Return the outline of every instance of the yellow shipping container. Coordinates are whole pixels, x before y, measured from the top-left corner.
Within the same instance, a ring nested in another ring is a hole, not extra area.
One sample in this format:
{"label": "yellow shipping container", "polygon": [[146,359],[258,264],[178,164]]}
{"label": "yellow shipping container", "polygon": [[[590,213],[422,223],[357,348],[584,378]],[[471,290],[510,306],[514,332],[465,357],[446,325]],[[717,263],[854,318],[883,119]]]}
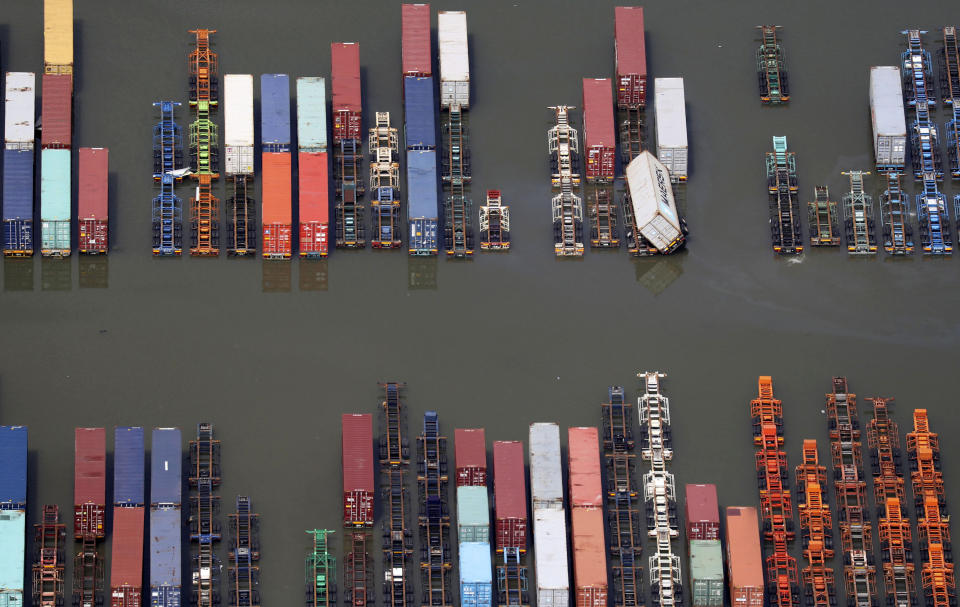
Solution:
{"label": "yellow shipping container", "polygon": [[73,0],[44,0],[44,62],[46,66],[65,66],[73,64]]}

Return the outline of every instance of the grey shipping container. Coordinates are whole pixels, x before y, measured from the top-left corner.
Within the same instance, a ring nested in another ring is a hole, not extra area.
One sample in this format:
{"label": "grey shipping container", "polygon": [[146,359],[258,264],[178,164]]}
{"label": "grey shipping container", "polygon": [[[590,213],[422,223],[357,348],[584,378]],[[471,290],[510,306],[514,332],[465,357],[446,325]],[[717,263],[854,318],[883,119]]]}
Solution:
{"label": "grey shipping container", "polygon": [[150,544],[150,587],[167,586],[173,586],[179,588],[181,584],[181,510],[177,508],[151,509],[149,530]]}
{"label": "grey shipping container", "polygon": [[490,524],[489,515],[489,503],[488,490],[486,486],[459,486],[457,490],[457,526],[459,542],[489,542],[489,528]]}
{"label": "grey shipping container", "polygon": [[888,168],[903,168],[905,163],[906,143],[906,127],[900,69],[894,66],[873,66],[870,71],[870,102],[876,164],[879,169]]}
{"label": "grey shipping container", "polygon": [[556,423],[534,423],[529,426],[529,454],[532,503],[534,509],[543,508],[552,508],[559,509],[563,507],[563,487],[564,483],[561,464],[560,428]]}
{"label": "grey shipping container", "polygon": [[126,506],[142,506],[144,502],[144,482],[145,460],[143,427],[116,427],[115,432],[114,461],[114,504]]}
{"label": "grey shipping container", "polygon": [[534,509],[534,551],[538,607],[568,607],[570,598],[566,514],[563,509]]}
{"label": "grey shipping container", "polygon": [[155,428],[152,433],[151,494],[151,504],[160,504],[181,505],[181,473],[182,447],[180,430],[176,428]]}
{"label": "grey shipping container", "polygon": [[690,572],[692,595],[692,607],[722,607],[724,603],[724,586],[723,555],[720,540],[690,540],[689,545]]}

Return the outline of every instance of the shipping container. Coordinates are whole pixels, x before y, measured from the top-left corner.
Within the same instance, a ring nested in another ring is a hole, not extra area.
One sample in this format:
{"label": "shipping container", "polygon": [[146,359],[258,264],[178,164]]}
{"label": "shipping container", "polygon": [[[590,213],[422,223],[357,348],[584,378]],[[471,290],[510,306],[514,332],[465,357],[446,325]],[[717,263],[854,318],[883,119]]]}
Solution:
{"label": "shipping container", "polygon": [[368,414],[342,414],[342,455],[344,526],[369,526],[373,525],[374,505],[374,473],[372,416]]}
{"label": "shipping container", "polygon": [[468,34],[466,13],[462,11],[439,11],[438,16],[438,38],[440,77],[440,104],[443,109],[458,105],[465,110],[469,107],[470,87],[468,41]]}
{"label": "shipping container", "polygon": [[724,607],[724,584],[722,548],[719,539],[712,540],[690,540],[688,552],[689,556],[692,597],[692,607]]}
{"label": "shipping container", "polygon": [[254,171],[254,144],[253,76],[249,74],[226,74],[224,78],[224,119],[225,171],[227,175],[252,175]]}
{"label": "shipping container", "polygon": [[615,174],[616,154],[616,133],[613,106],[611,102],[611,83],[610,79],[583,78],[583,104],[586,170],[587,181],[604,180],[612,180]]}
{"label": "shipping container", "polygon": [[484,542],[489,543],[489,506],[488,491],[486,486],[459,486],[456,491],[457,507],[457,526],[459,542]]}
{"label": "shipping container", "polygon": [[19,256],[32,255],[34,248],[33,227],[34,201],[34,149],[30,148],[20,150],[4,149],[2,196],[4,237],[3,246],[5,255]]}
{"label": "shipping container", "polygon": [[727,507],[726,512],[726,553],[731,602],[738,607],[764,607],[764,578],[757,510],[751,507]]}
{"label": "shipping container", "polygon": [[496,550],[501,553],[504,549],[518,549],[522,552],[526,552],[527,542],[527,493],[524,466],[523,444],[517,441],[495,441],[493,445],[496,531]]}
{"label": "shipping container", "polygon": [[25,569],[26,513],[22,510],[0,510],[0,547],[4,548],[0,552],[0,604],[4,607],[20,607],[24,605],[23,596]]}
{"label": "shipping container", "polygon": [[[152,509],[150,513],[150,584],[155,594],[157,587],[171,587],[176,589],[176,596],[179,596],[179,589],[181,585],[181,534],[182,522],[181,517],[182,511],[179,507],[178,508]],[[151,604],[157,606],[157,601]]]}
{"label": "shipping container", "polygon": [[296,79],[297,103],[297,129],[298,147],[299,151],[322,152],[327,151],[327,128],[325,78],[320,77],[301,77]]}
{"label": "shipping container", "polygon": [[438,223],[440,214],[437,186],[437,159],[435,150],[412,150],[407,152],[408,219],[409,225],[409,250],[411,254],[422,255],[435,255],[439,249]]}
{"label": "shipping container", "polygon": [[292,182],[291,156],[290,152],[274,153],[263,152],[262,157],[262,189],[261,222],[263,233],[263,256],[270,258],[290,258],[292,247]]}
{"label": "shipping container", "polygon": [[569,578],[566,521],[566,512],[562,509],[538,509],[534,508],[534,527],[533,532],[536,581],[536,604],[540,607],[569,607]]}
{"label": "shipping container", "polygon": [[433,79],[428,77],[406,77],[404,89],[405,125],[405,144],[407,149],[432,149],[436,147],[436,132]]}
{"label": "shipping container", "polygon": [[684,82],[682,78],[656,78],[654,82],[655,104],[655,122],[657,141],[657,158],[666,166],[674,180],[686,181],[688,173],[688,147],[685,108]]}
{"label": "shipping container", "polygon": [[720,525],[718,501],[716,486],[712,484],[685,484],[686,532],[688,540],[720,540]]}
{"label": "shipping container", "polygon": [[878,169],[902,170],[905,162],[906,146],[906,125],[900,68],[893,66],[873,66],[870,71],[870,102],[876,164]]}
{"label": "shipping container", "polygon": [[44,62],[47,73],[56,67],[73,66],[73,0],[44,0]]}
{"label": "shipping container", "polygon": [[104,514],[106,499],[105,467],[106,463],[106,445],[104,428],[75,428],[75,469],[74,492],[74,535],[78,540],[86,534],[94,534],[98,537],[104,537]]}
{"label": "shipping container", "polygon": [[299,151],[298,156],[299,200],[299,233],[300,255],[306,257],[321,257],[328,255],[329,243],[329,167],[327,152],[313,152]]}
{"label": "shipping container", "polygon": [[430,4],[402,4],[401,8],[402,28],[402,71],[404,76],[421,76],[428,77],[432,75],[432,59],[430,29]]}
{"label": "shipping container", "polygon": [[113,502],[115,506],[142,506],[144,502],[144,481],[145,459],[143,427],[116,427],[115,432]]}
{"label": "shipping container", "polygon": [[[113,510],[113,524],[110,587],[114,596],[118,588],[126,585],[138,590],[142,589],[143,571],[144,512],[143,507],[120,507]],[[116,601],[111,601],[112,605],[116,605]]]}
{"label": "shipping container", "polygon": [[105,148],[94,148],[84,147],[79,149],[78,183],[78,194],[79,252],[90,254],[101,254],[107,252],[109,243],[108,228],[109,192],[108,193],[109,150]]}
{"label": "shipping container", "polygon": [[600,508],[603,504],[603,492],[601,475],[600,452],[597,427],[572,427],[568,429],[569,479],[569,485],[570,503],[572,508],[585,507]]}
{"label": "shipping container", "polygon": [[70,149],[41,149],[41,195],[40,206],[41,228],[41,252],[45,255],[69,255],[71,247],[71,155]]}
{"label": "shipping container", "polygon": [[150,477],[151,495],[150,502],[153,506],[166,505],[180,505],[182,493],[182,439],[180,430],[176,428],[154,428],[152,432],[151,449],[151,473]]}
{"label": "shipping container", "polygon": [[619,108],[643,108],[646,102],[646,89],[647,73],[645,47],[643,8],[618,6],[615,10],[615,52],[617,83],[617,103]]}
{"label": "shipping container", "polygon": [[457,479],[456,486],[486,486],[487,458],[485,443],[485,432],[483,428],[463,429],[457,428],[454,436],[455,456],[455,463]]}
{"label": "shipping container", "polygon": [[461,607],[491,607],[493,603],[492,582],[492,571],[490,545],[486,543],[467,542],[459,544],[460,599]]}
{"label": "shipping container", "polygon": [[672,190],[670,176],[667,168],[647,151],[643,151],[627,167],[626,172],[627,184],[635,222],[639,233],[661,253],[669,253],[683,245],[684,237]]}
{"label": "shipping container", "polygon": [[25,508],[27,492],[27,469],[28,431],[26,426],[0,426],[0,482],[0,510]]}
{"label": "shipping container", "polygon": [[73,78],[72,74],[44,74],[42,78],[41,93],[41,147],[61,149],[70,147],[72,138],[72,112]]}
{"label": "shipping container", "polygon": [[574,507],[571,511],[571,533],[573,553],[573,562],[576,602],[577,607],[607,607],[607,578],[606,555],[604,532],[604,516],[601,508],[580,508]]}
{"label": "shipping container", "polygon": [[361,140],[362,126],[361,114],[362,110],[359,44],[351,42],[349,43],[331,43],[331,83],[334,143],[347,139]]}
{"label": "shipping container", "polygon": [[5,99],[4,140],[7,144],[14,143],[33,143],[35,138],[35,91],[36,77],[34,72],[7,72],[5,84]]}
{"label": "shipping container", "polygon": [[264,152],[289,152],[291,140],[290,97],[289,76],[285,74],[262,74],[261,79],[261,144]]}
{"label": "shipping container", "polygon": [[530,479],[533,509],[546,508],[563,509],[563,477],[561,459],[560,432],[558,424],[553,423],[534,423],[529,426],[529,445]]}

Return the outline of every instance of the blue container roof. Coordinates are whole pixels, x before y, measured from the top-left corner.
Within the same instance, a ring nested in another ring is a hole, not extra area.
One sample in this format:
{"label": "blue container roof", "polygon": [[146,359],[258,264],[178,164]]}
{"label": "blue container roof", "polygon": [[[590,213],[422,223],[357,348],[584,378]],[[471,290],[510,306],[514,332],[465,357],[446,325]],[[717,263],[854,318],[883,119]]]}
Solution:
{"label": "blue container roof", "polygon": [[491,583],[492,579],[491,551],[489,543],[469,542],[459,543],[460,567],[460,577],[461,583]]}
{"label": "blue container roof", "polygon": [[290,91],[289,76],[285,74],[262,74],[261,79],[261,144],[291,144],[290,106]]}
{"label": "blue container roof", "polygon": [[5,149],[3,157],[2,203],[4,219],[33,219],[34,167],[34,150],[13,150]]}
{"label": "blue container roof", "polygon": [[26,426],[0,426],[0,504],[24,507],[26,503],[27,489],[27,464],[28,432]]}
{"label": "blue container roof", "polygon": [[181,586],[180,568],[181,564],[181,508],[171,509],[155,509],[150,511],[150,525],[149,529],[150,547],[150,586]]}
{"label": "blue container roof", "polygon": [[151,504],[180,504],[182,482],[181,478],[182,454],[182,442],[180,429],[175,428],[155,428],[152,433],[151,480]]}
{"label": "blue container roof", "polygon": [[407,151],[407,167],[408,215],[409,219],[420,218],[439,218],[439,208],[437,172],[437,156],[434,150]]}
{"label": "blue container roof", "polygon": [[145,464],[143,427],[116,427],[115,432],[114,463],[114,505],[144,505],[144,474]]}
{"label": "blue container roof", "polygon": [[436,144],[436,134],[434,92],[433,78],[415,77],[404,77],[405,130],[406,148],[434,148]]}

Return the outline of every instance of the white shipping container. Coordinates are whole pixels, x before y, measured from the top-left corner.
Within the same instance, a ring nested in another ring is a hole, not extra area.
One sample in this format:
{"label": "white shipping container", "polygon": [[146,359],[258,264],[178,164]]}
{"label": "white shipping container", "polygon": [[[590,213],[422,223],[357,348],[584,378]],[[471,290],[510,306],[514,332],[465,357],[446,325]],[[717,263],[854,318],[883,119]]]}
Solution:
{"label": "white shipping container", "polygon": [[[224,78],[224,88],[225,122],[224,145],[229,146],[254,146],[253,91],[253,76],[248,74],[226,74]],[[227,172],[231,172],[228,167]]]}
{"label": "white shipping container", "polygon": [[440,73],[440,99],[441,107],[446,108],[452,105],[459,105],[465,109],[469,107],[469,98],[470,90],[468,39],[466,13],[462,11],[439,11],[438,16],[438,38]]}
{"label": "white shipping container", "polygon": [[684,240],[667,168],[647,151],[644,151],[627,166],[626,177],[636,224],[640,234],[662,253],[670,252]]}
{"label": "white shipping container", "polygon": [[870,101],[875,153],[875,162],[878,167],[903,167],[905,162],[906,144],[906,126],[900,69],[895,66],[873,66],[870,72]]}
{"label": "white shipping container", "polygon": [[563,509],[563,478],[561,464],[560,430],[558,425],[554,423],[534,423],[529,426],[529,452],[532,504],[534,509],[541,508]]}
{"label": "white shipping container", "polygon": [[252,175],[254,171],[254,146],[235,146],[227,145],[225,148],[225,172],[229,175],[237,174]]}
{"label": "white shipping container", "polygon": [[569,585],[568,556],[566,524],[566,515],[564,509],[534,509],[534,553],[537,590],[537,606],[542,607],[568,607],[570,594]]}
{"label": "white shipping container", "polygon": [[656,78],[654,82],[655,124],[657,140],[657,157],[668,169],[674,179],[685,180],[687,176],[688,154],[688,145],[685,109],[684,83],[682,78]]}
{"label": "white shipping container", "polygon": [[9,143],[33,143],[35,136],[35,74],[31,72],[7,72],[5,90],[5,121],[4,140]]}

